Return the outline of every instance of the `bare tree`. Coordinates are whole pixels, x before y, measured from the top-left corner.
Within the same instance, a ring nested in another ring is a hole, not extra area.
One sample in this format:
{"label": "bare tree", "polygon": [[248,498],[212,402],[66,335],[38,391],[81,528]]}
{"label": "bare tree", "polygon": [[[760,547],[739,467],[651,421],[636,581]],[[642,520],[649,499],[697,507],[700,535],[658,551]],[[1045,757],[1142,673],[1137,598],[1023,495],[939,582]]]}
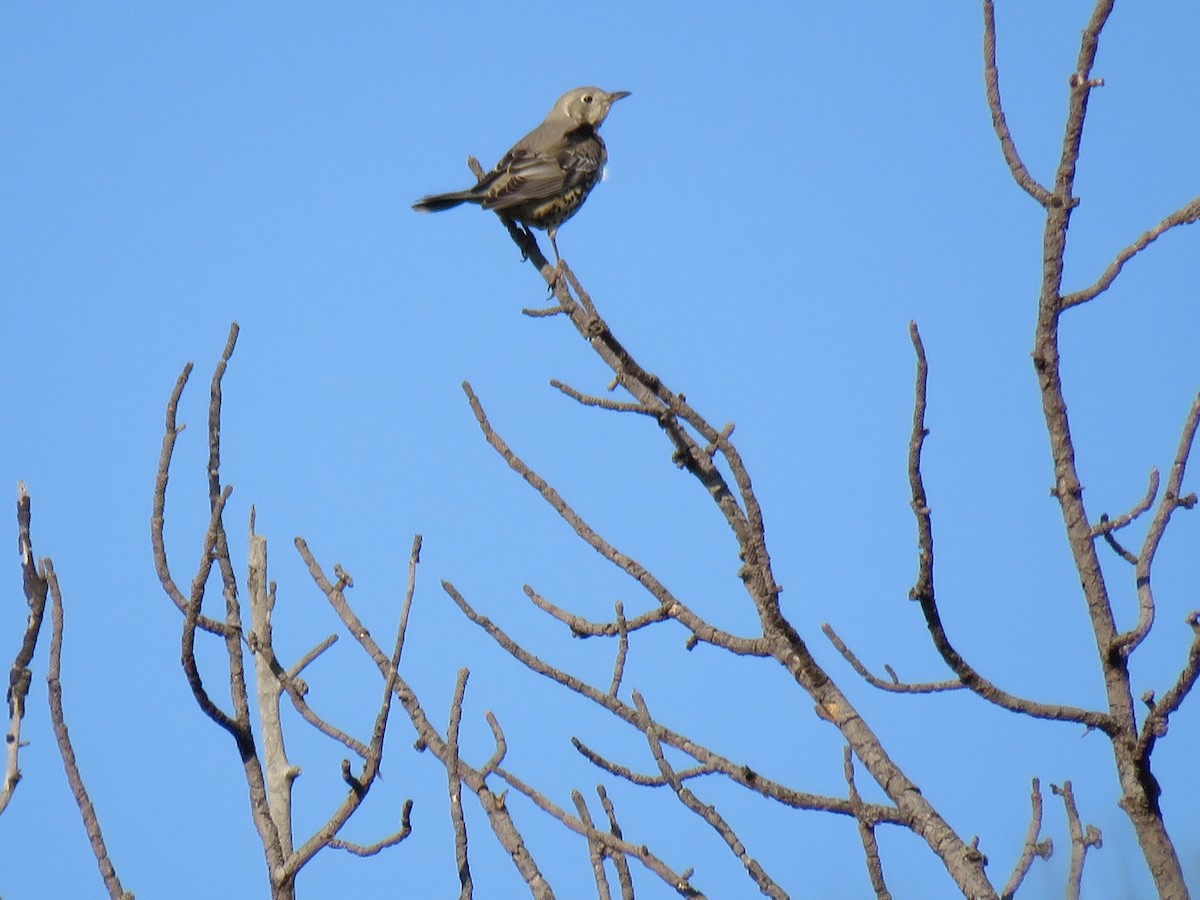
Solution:
{"label": "bare tree", "polygon": [[[762,508],[731,423],[713,423],[627,351],[566,262],[548,263],[532,234],[505,219],[510,235],[550,289],[554,305],[524,311],[531,317],[563,316],[614,375],[606,393],[551,381],[560,392],[588,408],[638,417],[662,431],[672,465],[687,473],[710,499],[737,546],[735,565],[758,627],[738,635],[708,620],[631,555],[606,538],[504,440],[470,383],[463,390],[485,440],[582,540],[643,589],[643,609],[632,613],[619,601],[610,620],[593,621],[525,587],[529,602],[577,636],[612,640],[612,673],[606,684],[592,684],[515,640],[448,579],[441,586],[464,616],[521,666],[598,707],[641,734],[647,754],[636,761],[611,759],[575,737],[572,746],[603,775],[673,796],[701,829],[714,831],[754,887],[767,897],[788,897],[788,888],[758,860],[730,821],[704,798],[700,779],[709,775],[785,809],[833,815],[858,832],[868,882],[878,898],[891,897],[876,832],[887,827],[906,829],[923,842],[965,897],[1013,897],[1037,859],[1051,856],[1054,842],[1042,835],[1044,798],[1039,779],[1031,776],[1030,823],[1011,872],[989,874],[979,839],[961,836],[888,750],[888,737],[872,727],[781,608]],[[398,703],[418,742],[444,771],[461,897],[474,895],[464,796],[473,794],[489,827],[535,898],[556,896],[508,798],[513,792],[578,838],[600,898],[635,896],[635,876],[659,881],[687,898],[704,896],[700,878],[639,837],[626,837],[616,805],[603,785],[597,788],[598,812],[578,789],[566,809],[507,765],[508,743],[498,715],[485,714],[495,747],[483,761],[463,758],[460,741],[470,670],[459,670],[444,730],[434,726],[404,670],[403,656],[422,540],[413,539],[405,591],[390,652],[380,647],[347,597],[354,579],[338,564],[330,575],[302,537],[294,545],[335,616],[379,671],[381,696],[368,739],[356,739],[310,708],[301,672],[337,640],[331,634],[286,669],[271,637],[277,586],[267,578],[266,542],[250,518],[247,575],[236,575],[224,519],[231,488],[221,480],[221,384],[239,333],[234,324],[211,381],[206,472],[209,512],[191,585],[181,589],[168,566],[164,531],[167,490],[177,436],[176,410],[192,369],[186,366],[168,400],[162,451],[154,493],[151,534],[159,580],[181,617],[182,668],[201,712],[232,737],[243,769],[252,818],[261,840],[273,898],[294,898],[300,869],[325,847],[370,855],[409,835],[411,802],[400,811],[400,830],[367,847],[338,837],[376,781],[393,702]],[[1175,511],[1196,505],[1182,485],[1200,419],[1200,396],[1187,411],[1166,483],[1152,469],[1145,497],[1122,516],[1094,516],[1086,509],[1062,380],[1059,337],[1065,311],[1101,297],[1129,262],[1169,229],[1200,220],[1200,196],[1134,239],[1086,289],[1063,291],[1068,226],[1076,205],[1075,177],[1090,93],[1104,83],[1092,75],[1097,49],[1113,3],[1099,0],[1085,28],[1068,87],[1063,144],[1052,183],[1041,185],[1022,162],[1001,105],[993,2],[983,0],[983,40],[986,95],[1000,149],[1016,183],[1044,210],[1043,258],[1033,352],[1063,525],[1094,637],[1106,704],[1094,710],[1012,694],[960,654],[942,620],[935,593],[933,504],[924,484],[922,454],[929,431],[929,358],[915,322],[909,334],[917,358],[907,470],[918,539],[917,577],[909,596],[921,610],[931,641],[950,673],[937,681],[906,682],[888,665],[880,678],[827,623],[823,633],[855,674],[882,691],[910,696],[964,690],[1013,714],[1101,733],[1110,741],[1121,800],[1160,898],[1188,897],[1180,859],[1163,817],[1152,753],[1200,675],[1200,612],[1186,617],[1193,636],[1173,682],[1135,702],[1130,665],[1155,623],[1154,559]],[[625,669],[642,633],[673,622],[687,631],[686,651],[703,644],[736,658],[778,666],[813,704],[813,728],[835,727],[841,736],[844,790],[831,795],[776,781],[671,726],[672,709],[659,708],[647,691],[625,688]],[[50,562],[33,567],[27,498],[22,490],[17,519],[30,620],[10,674],[8,754],[1,812],[19,779],[20,726],[42,612],[49,592],[54,622],[50,691],[64,759],[111,895],[122,895],[69,749],[58,690],[62,600]],[[279,707],[284,693],[305,722],[360,760],[341,764],[347,794],[319,828],[301,842],[293,836],[292,793],[298,770],[288,759]],[[1065,811],[1070,864],[1065,892],[1079,897],[1087,853],[1102,846],[1100,832],[1080,817],[1071,781],[1050,787]],[[1100,559],[1105,547],[1132,567],[1136,624],[1121,631]],[[226,709],[196,657],[197,633],[215,636],[225,649]],[[1140,549],[1127,549],[1117,534],[1147,513],[1151,519]],[[203,611],[214,566],[225,610],[219,617]],[[887,800],[869,803],[859,791],[867,777]],[[251,605],[248,624],[241,609],[243,592]]]}

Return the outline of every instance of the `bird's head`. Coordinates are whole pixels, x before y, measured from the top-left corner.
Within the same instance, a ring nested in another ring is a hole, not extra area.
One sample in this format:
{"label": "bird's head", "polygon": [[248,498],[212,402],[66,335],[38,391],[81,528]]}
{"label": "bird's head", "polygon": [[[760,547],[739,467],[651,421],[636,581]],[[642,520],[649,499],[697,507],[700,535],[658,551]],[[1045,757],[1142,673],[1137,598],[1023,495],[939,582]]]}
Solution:
{"label": "bird's head", "polygon": [[577,125],[589,125],[596,129],[603,123],[613,103],[629,95],[628,91],[607,92],[596,87],[585,86],[574,89],[563,95],[555,105],[553,114],[565,117]]}

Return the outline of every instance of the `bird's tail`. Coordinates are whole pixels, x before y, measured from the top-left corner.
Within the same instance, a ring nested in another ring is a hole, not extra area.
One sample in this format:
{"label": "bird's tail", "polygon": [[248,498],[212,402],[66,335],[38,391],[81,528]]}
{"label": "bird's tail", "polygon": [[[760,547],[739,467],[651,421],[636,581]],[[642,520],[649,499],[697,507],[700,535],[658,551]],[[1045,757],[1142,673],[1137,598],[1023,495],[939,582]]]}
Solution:
{"label": "bird's tail", "polygon": [[437,212],[452,208],[470,200],[475,199],[472,194],[468,192],[452,192],[427,196],[414,203],[412,207],[416,212]]}

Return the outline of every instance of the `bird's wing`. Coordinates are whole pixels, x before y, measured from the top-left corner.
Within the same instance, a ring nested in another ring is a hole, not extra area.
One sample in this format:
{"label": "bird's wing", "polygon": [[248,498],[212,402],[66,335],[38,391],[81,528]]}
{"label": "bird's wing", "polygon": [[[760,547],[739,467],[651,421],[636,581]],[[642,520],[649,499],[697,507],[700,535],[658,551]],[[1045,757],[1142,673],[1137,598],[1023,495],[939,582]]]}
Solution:
{"label": "bird's wing", "polygon": [[498,175],[489,186],[482,204],[485,208],[502,211],[533,202],[554,198],[563,192],[583,184],[588,190],[598,178],[604,163],[605,153],[603,145],[596,134],[589,129],[587,134],[570,134],[556,147],[549,148],[547,152],[536,152],[518,144],[501,161],[496,168]]}

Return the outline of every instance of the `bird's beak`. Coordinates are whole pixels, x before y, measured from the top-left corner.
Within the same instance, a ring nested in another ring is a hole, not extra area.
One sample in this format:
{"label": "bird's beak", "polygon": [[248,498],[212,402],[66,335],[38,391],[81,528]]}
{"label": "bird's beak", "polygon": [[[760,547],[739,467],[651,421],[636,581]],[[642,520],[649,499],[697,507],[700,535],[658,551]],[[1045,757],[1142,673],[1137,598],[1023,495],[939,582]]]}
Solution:
{"label": "bird's beak", "polygon": [[628,96],[632,93],[628,91],[617,91],[609,94],[608,99],[610,104]]}

